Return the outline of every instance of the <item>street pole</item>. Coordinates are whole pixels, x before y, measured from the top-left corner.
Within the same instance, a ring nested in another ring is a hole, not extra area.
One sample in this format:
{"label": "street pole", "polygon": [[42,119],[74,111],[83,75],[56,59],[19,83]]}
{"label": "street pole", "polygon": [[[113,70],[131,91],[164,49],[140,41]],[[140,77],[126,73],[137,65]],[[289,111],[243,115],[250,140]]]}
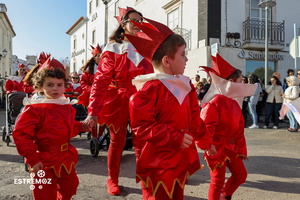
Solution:
{"label": "street pole", "polygon": [[297,72],[297,59],[299,50],[298,47],[298,38],[296,34],[296,25],[294,22],[294,32],[295,46],[295,60],[294,58],[295,66],[295,72]]}
{"label": "street pole", "polygon": [[265,10],[265,79],[264,83],[266,88],[268,80],[267,82],[268,74],[267,76],[268,66],[268,9],[271,8],[276,5],[276,2],[271,1],[273,0],[268,0],[260,3],[258,5],[260,8],[264,8]]}

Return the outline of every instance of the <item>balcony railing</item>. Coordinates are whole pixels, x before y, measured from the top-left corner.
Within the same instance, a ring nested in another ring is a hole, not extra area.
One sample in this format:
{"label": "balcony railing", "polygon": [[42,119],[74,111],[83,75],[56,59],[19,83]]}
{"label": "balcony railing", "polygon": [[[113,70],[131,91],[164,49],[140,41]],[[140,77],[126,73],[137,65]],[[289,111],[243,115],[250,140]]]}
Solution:
{"label": "balcony railing", "polygon": [[[249,47],[257,45],[262,46],[262,48],[265,43],[265,21],[253,20],[252,20],[248,18],[247,20],[243,22],[243,40],[244,44],[242,45]],[[270,47],[271,48],[279,49],[283,49],[284,48],[285,40],[285,28],[284,21],[282,22],[269,22],[268,39]]]}
{"label": "balcony railing", "polygon": [[173,32],[182,36],[185,40],[187,45],[186,47],[189,51],[191,48],[191,29],[190,31],[186,29],[182,28],[179,28],[177,25],[177,27],[173,29]]}

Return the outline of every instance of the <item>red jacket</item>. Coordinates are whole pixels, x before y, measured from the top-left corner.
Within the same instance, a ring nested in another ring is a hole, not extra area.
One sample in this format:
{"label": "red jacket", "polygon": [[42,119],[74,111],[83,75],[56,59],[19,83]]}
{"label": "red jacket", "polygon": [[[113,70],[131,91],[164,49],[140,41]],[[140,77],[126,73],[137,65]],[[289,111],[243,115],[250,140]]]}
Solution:
{"label": "red jacket", "polygon": [[12,91],[23,92],[24,92],[23,86],[24,84],[24,82],[22,81],[24,77],[16,76],[9,76],[5,84],[6,94],[10,94]]}
{"label": "red jacket", "polygon": [[[81,122],[75,121],[75,110],[71,104],[59,104],[51,102],[49,103],[43,103],[45,99],[35,101],[42,101],[39,103],[34,103],[25,106],[23,110],[20,114],[13,132],[13,137],[18,151],[20,155],[26,158],[26,162],[31,166],[33,166],[39,162],[43,163],[44,167],[49,168],[53,168],[57,176],[60,177],[60,173],[61,167],[64,167],[69,174],[78,162],[78,151],[70,143],[71,138],[76,136],[79,132],[83,131]],[[27,101],[31,101],[28,98]]]}
{"label": "red jacket", "polygon": [[203,106],[201,113],[201,117],[206,125],[208,133],[212,139],[217,151],[217,155],[213,156],[207,156],[205,153],[205,158],[211,170],[214,170],[218,166],[222,166],[226,160],[234,159],[239,156],[243,157],[247,157],[247,151],[246,142],[244,134],[244,118],[240,107],[236,101],[223,95],[215,95],[213,99]]}
{"label": "red jacket", "polygon": [[77,103],[81,104],[86,107],[89,103],[89,99],[92,86],[93,82],[94,82],[94,78],[95,74],[91,74],[87,72],[85,72],[81,75],[80,79],[80,83],[82,90],[80,97],[79,95],[78,98],[79,102]]}
{"label": "red jacket", "polygon": [[200,117],[200,111],[194,87],[191,84],[192,89],[185,97],[181,105],[170,91],[166,88],[160,80],[153,80],[144,83],[143,88],[132,96],[130,102],[130,117],[132,130],[134,134],[133,139],[135,150],[140,150],[137,155],[136,178],[138,183],[141,180],[147,184],[151,180],[154,193],[161,184],[171,197],[176,181],[182,187],[184,187],[186,179],[201,168],[198,153],[194,143],[188,148],[181,148],[185,132],[192,135],[198,146],[202,149],[209,149],[211,141],[206,133],[206,129],[204,124]]}
{"label": "red jacket", "polygon": [[116,43],[107,44],[106,51],[102,54],[98,69],[95,75],[94,82],[91,90],[90,101],[88,109],[89,115],[98,116],[98,123],[101,125],[105,124],[109,127],[113,127],[116,133],[121,127],[126,129],[129,118],[129,110],[128,105],[130,96],[136,92],[136,88],[131,83],[133,78],[139,75],[151,73],[153,72],[153,68],[151,64],[137,53],[131,43],[124,41],[122,44]]}

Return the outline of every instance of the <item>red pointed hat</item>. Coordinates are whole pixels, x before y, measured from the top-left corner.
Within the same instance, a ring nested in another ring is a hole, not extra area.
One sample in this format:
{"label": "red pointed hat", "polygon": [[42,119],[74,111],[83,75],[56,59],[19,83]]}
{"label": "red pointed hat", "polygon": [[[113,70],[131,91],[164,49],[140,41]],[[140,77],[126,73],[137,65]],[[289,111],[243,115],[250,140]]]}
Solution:
{"label": "red pointed hat", "polygon": [[217,54],[215,58],[215,56],[211,56],[212,60],[212,69],[211,67],[201,66],[200,67],[204,68],[204,70],[208,73],[209,71],[217,75],[222,78],[226,79],[227,78],[236,71],[236,68],[235,68],[225,60],[218,54]]}
{"label": "red pointed hat", "polygon": [[124,15],[129,11],[131,10],[135,10],[135,9],[131,7],[127,7],[126,9],[124,8],[120,8],[119,6],[118,10],[119,8],[119,16],[115,16],[116,20],[117,18],[118,24],[120,24],[122,20]]}
{"label": "red pointed hat", "polygon": [[49,70],[56,70],[54,69],[58,68],[62,70],[66,73],[66,69],[65,68],[62,64],[62,63],[57,60],[53,58],[49,57],[42,65],[39,69],[40,70],[44,68],[45,68]]}
{"label": "red pointed hat", "polygon": [[172,34],[174,34],[175,33],[166,26],[165,25],[155,21],[145,18],[144,19],[148,22],[144,22],[138,23],[140,22],[130,21],[133,23],[143,32],[138,32],[134,35],[124,34],[133,45],[139,53],[149,61],[151,62],[154,54],[160,45]]}
{"label": "red pointed hat", "polygon": [[47,54],[43,52],[41,52],[37,60],[37,61],[39,64],[43,64],[49,57],[50,59],[51,54]]}
{"label": "red pointed hat", "polygon": [[101,54],[102,52],[102,50],[100,46],[99,47],[99,43],[96,47],[96,48],[90,45],[92,49],[92,55],[94,56],[98,54]]}
{"label": "red pointed hat", "polygon": [[18,63],[18,69],[21,68],[27,67],[22,63]]}

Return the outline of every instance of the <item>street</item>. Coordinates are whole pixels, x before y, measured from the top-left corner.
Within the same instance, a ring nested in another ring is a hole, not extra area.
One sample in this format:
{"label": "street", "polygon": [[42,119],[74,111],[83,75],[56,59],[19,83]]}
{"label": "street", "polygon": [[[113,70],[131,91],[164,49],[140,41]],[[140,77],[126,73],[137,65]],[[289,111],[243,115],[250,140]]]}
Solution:
{"label": "street", "polygon": [[[249,160],[245,162],[248,172],[247,181],[234,194],[232,199],[237,200],[300,200],[300,132],[292,133],[286,131],[287,123],[282,123],[279,130],[267,129],[245,129],[245,133],[248,146],[248,156]],[[81,135],[83,136],[74,138],[71,143],[78,149],[79,155],[79,162],[77,166],[77,171],[80,182],[76,196],[72,199],[79,200],[107,200],[111,199],[120,200],[136,200],[141,199],[141,190],[139,184],[135,184],[135,157],[133,151],[124,151],[119,182],[122,191],[120,196],[111,196],[107,194],[106,189],[107,168],[106,165],[106,151],[101,150],[98,157],[94,158],[90,155],[89,144],[86,134]],[[14,145],[7,146],[1,140],[0,145],[0,181],[0,199],[7,200],[32,199],[31,192],[29,188],[30,184],[26,184],[15,181],[20,178],[29,179],[29,175],[24,169],[23,157],[19,156]],[[201,162],[205,167],[189,178],[188,182],[185,189],[185,200],[207,199],[207,191],[210,179],[208,169],[206,164],[202,158],[203,152],[199,151]],[[5,113],[2,109],[0,112],[0,125],[4,127],[5,119]]]}

